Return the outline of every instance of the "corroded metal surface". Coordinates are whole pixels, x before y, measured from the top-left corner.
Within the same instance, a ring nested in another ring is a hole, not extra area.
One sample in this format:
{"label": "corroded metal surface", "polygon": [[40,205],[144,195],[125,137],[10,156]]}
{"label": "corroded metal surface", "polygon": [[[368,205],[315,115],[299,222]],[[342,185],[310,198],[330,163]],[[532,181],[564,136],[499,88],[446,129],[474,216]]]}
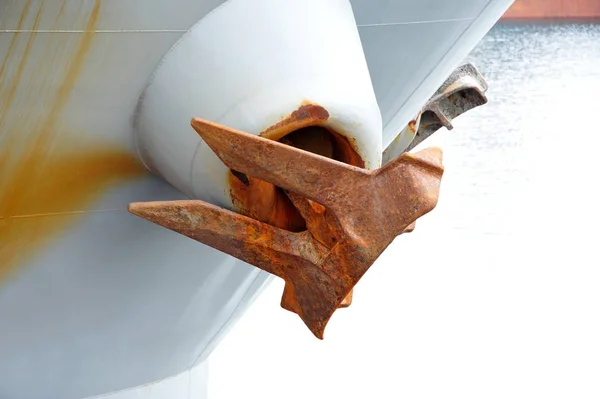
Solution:
{"label": "corroded metal surface", "polygon": [[[277,123],[262,131],[259,135],[269,139],[283,142],[294,147],[303,149],[329,158],[333,158],[355,166],[364,167],[364,162],[352,146],[348,139],[331,129],[322,126],[330,117],[329,112],[320,105],[304,101],[297,109]],[[274,226],[293,231],[301,231],[305,229],[305,222],[300,216],[284,192],[273,184],[231,169],[228,180],[232,202],[237,212]]]}
{"label": "corroded metal surface", "polygon": [[284,118],[279,122],[269,127],[259,134],[260,136],[274,140],[278,140],[290,133],[299,129],[320,124],[327,121],[330,116],[329,112],[323,107],[319,105],[307,102],[303,102],[298,109],[294,110],[291,114]]}
{"label": "corroded metal surface", "polygon": [[471,64],[464,64],[456,69],[426,104],[421,111],[420,123],[415,138],[405,151],[409,151],[443,126],[449,130],[453,130],[452,120],[464,113],[476,107],[483,105],[487,103],[487,98],[485,94],[488,88],[486,81],[478,70]]}
{"label": "corroded metal surface", "polygon": [[286,283],[281,304],[284,308],[297,313],[316,336],[322,338],[326,324],[337,308],[347,306],[351,301],[352,288],[396,236],[413,228],[415,220],[436,206],[443,169],[440,149],[431,148],[412,154],[405,153],[378,170],[366,170],[280,143],[199,119],[194,119],[191,124],[225,165],[239,173],[268,182],[284,190],[306,223],[307,230],[299,232],[285,230],[198,200],[142,203],[132,203],[129,208],[132,213],[222,251],[284,279]]}
{"label": "corroded metal surface", "polygon": [[[352,165],[364,168],[365,163],[354,147],[350,137],[345,137],[332,129],[324,126],[331,116],[323,106],[304,100],[299,107],[281,120],[259,133],[259,136],[278,141],[303,150]],[[306,222],[290,200],[289,194],[269,182],[258,179],[230,169],[229,179],[230,193],[235,211],[244,215],[277,227],[292,231],[302,231],[306,229]],[[347,307],[351,304],[352,292],[351,292],[339,307]]]}
{"label": "corroded metal surface", "polygon": [[384,164],[400,154],[411,150],[442,127],[446,127],[449,131],[453,129],[452,120],[469,110],[487,103],[487,98],[485,94],[488,88],[487,82],[473,64],[467,63],[456,68],[452,73],[428,101],[414,120],[410,121],[406,127],[386,149],[383,155]]}

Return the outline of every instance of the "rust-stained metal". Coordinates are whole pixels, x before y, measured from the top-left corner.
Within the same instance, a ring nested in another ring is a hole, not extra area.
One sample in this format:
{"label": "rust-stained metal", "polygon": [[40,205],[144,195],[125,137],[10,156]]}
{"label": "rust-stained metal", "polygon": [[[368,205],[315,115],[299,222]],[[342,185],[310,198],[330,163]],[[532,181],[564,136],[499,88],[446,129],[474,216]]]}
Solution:
{"label": "rust-stained metal", "polygon": [[288,134],[305,127],[319,125],[327,121],[330,116],[329,112],[323,107],[317,104],[310,103],[305,101],[300,106],[300,107],[284,118],[279,122],[269,127],[259,134],[260,136],[274,140],[278,140]]}
{"label": "rust-stained metal", "polygon": [[[294,147],[355,166],[364,167],[364,162],[348,139],[332,129],[323,126],[328,120],[330,116],[329,112],[322,106],[305,100],[299,107],[280,121],[261,132],[259,136],[278,141]],[[299,232],[306,229],[306,222],[291,202],[285,192],[271,183],[252,177],[231,169],[228,180],[232,202],[236,211],[242,214],[283,229]],[[339,307],[347,307],[351,304],[352,294],[351,292]]]}
{"label": "rust-stained metal", "polygon": [[415,220],[436,207],[442,173],[441,150],[433,148],[413,154],[405,153],[380,169],[366,170],[280,143],[203,120],[194,118],[192,126],[227,167],[252,178],[260,179],[284,190],[306,223],[307,230],[299,232],[288,231],[198,200],[137,203],[130,204],[129,211],[148,220],[206,244],[284,279],[286,283],[281,303],[282,307],[298,314],[315,336],[322,339],[325,326],[337,308],[347,306],[351,301],[352,288],[396,236],[413,228]]}
{"label": "rust-stained metal", "polygon": [[[259,135],[272,140],[280,141],[286,144],[344,162],[355,166],[364,167],[364,162],[346,138],[333,130],[322,125],[326,123],[330,116],[328,111],[320,105],[304,101],[297,109],[277,123],[262,131]],[[232,168],[228,180],[233,206],[237,212],[277,227],[292,231],[303,231],[306,227],[304,221],[283,191],[271,183],[244,174]]]}
{"label": "rust-stained metal", "polygon": [[464,113],[476,107],[486,104],[488,100],[485,94],[488,88],[487,82],[478,70],[472,64],[468,63],[457,67],[444,83],[430,99],[422,109],[419,127],[414,139],[405,151],[409,151],[442,127],[446,127],[449,131],[453,129],[452,120]]}
{"label": "rust-stained metal", "polygon": [[418,114],[416,118],[410,121],[405,128],[383,152],[383,164],[404,152],[410,151],[442,127],[446,127],[449,131],[453,129],[452,120],[469,110],[487,103],[487,98],[485,94],[488,88],[487,82],[473,64],[468,63],[457,67],[428,101]]}

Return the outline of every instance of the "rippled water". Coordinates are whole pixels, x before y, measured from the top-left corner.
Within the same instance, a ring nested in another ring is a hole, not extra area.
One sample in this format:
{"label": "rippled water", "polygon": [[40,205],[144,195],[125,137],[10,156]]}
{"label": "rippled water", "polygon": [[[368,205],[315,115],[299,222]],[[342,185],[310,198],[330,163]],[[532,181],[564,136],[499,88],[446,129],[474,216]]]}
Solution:
{"label": "rippled water", "polygon": [[276,280],[213,354],[212,390],[216,398],[236,397],[246,394],[268,398],[432,398],[455,397],[468,398],[599,397],[600,355],[600,200],[598,155],[600,140],[600,24],[580,23],[576,24],[497,25],[468,57],[487,78],[489,103],[456,119],[452,131],[441,130],[420,146],[438,145],[444,149],[445,172],[438,208],[418,221],[416,231],[398,238],[356,286],[352,307],[335,313],[322,343],[312,338],[295,315],[287,314],[278,307],[283,284]]}
{"label": "rippled water", "polygon": [[[599,168],[596,161],[600,135],[599,121],[600,113],[600,24],[582,23],[578,24],[505,24],[496,26],[467,59],[476,65],[489,83],[489,103],[458,118],[453,132],[438,131],[437,136],[424,145],[439,144],[447,153],[445,190],[440,204],[449,225],[480,233],[513,234],[526,230],[530,234],[546,235],[564,230],[591,227],[590,221],[599,222],[596,189]],[[570,235],[580,235],[584,232],[571,231]]]}

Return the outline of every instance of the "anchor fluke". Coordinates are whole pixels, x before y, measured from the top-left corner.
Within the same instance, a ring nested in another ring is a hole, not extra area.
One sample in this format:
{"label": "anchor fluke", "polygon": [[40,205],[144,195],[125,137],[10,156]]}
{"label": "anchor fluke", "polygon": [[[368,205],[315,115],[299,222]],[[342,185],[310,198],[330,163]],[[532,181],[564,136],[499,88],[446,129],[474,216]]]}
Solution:
{"label": "anchor fluke", "polygon": [[282,307],[298,314],[314,335],[322,340],[325,327],[335,311],[350,304],[354,286],[395,237],[414,228],[414,221],[436,207],[442,173],[441,150],[433,148],[412,154],[405,153],[377,170],[365,170],[277,142],[196,118],[190,123],[226,166],[246,176],[263,180],[282,188],[305,222],[307,230],[299,232],[288,231],[231,211],[197,200],[131,203],[129,212],[217,249],[284,279],[286,283],[281,303]]}

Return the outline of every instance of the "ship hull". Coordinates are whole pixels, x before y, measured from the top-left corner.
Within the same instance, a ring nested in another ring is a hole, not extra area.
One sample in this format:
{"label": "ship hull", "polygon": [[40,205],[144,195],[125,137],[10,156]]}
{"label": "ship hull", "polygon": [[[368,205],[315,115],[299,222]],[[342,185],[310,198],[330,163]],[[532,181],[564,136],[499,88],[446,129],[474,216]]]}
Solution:
{"label": "ship hull", "polygon": [[[184,398],[204,395],[206,360],[213,349],[271,278],[249,265],[126,213],[129,202],[183,199],[191,195],[147,171],[139,155],[134,126],[142,94],[164,58],[190,29],[223,7],[219,0],[138,0],[74,2],[30,0],[2,2],[0,6],[0,171],[0,321],[0,398],[81,398],[99,395],[119,399],[141,394],[147,398]],[[511,4],[510,0],[463,0],[456,4],[444,1],[327,0],[332,27],[349,21],[335,21],[351,9],[363,52],[380,116],[377,142],[385,149]],[[284,19],[287,9],[278,0],[260,1]],[[226,73],[212,77],[215,88],[232,81]],[[252,0],[229,0],[226,7],[248,6]],[[239,61],[242,68],[252,63],[250,58]],[[295,40],[304,40],[301,30]]]}

